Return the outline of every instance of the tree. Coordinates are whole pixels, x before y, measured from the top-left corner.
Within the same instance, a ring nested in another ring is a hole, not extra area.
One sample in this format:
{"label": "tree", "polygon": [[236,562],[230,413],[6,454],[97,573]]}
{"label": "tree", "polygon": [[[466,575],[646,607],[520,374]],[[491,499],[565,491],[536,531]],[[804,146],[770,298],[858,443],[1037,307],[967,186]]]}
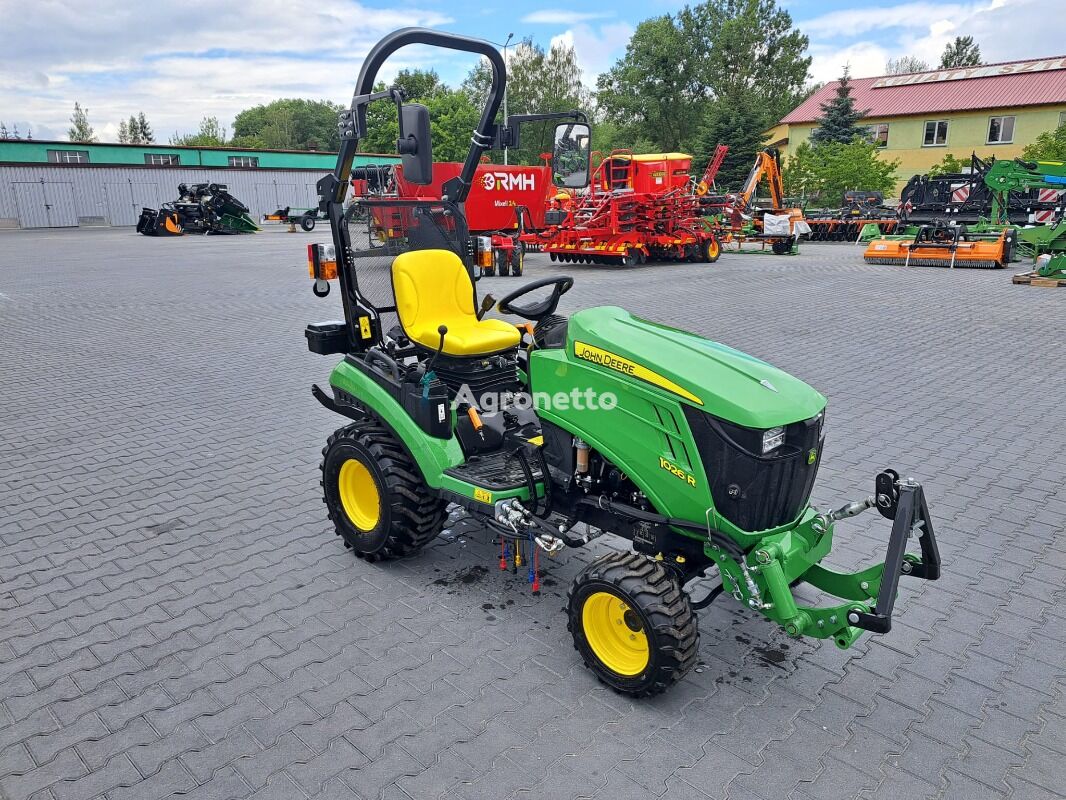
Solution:
{"label": "tree", "polygon": [[[401,72],[395,85],[402,85],[408,92],[421,91],[428,95],[410,95],[408,101],[426,104],[430,115],[434,161],[464,161],[469,150],[471,133],[480,119],[482,105],[473,103],[465,91],[454,90],[441,83],[435,74],[416,70]],[[370,104],[367,113],[367,138],[359,142],[362,151],[389,154],[395,153],[399,130],[395,106],[386,100]],[[390,87],[380,81],[374,91],[383,91]],[[434,80],[427,79],[430,74]]]}
{"label": "tree", "polygon": [[70,120],[71,126],[68,130],[68,141],[75,142],[89,143],[97,141],[94,131],[88,120],[88,109],[83,109],[77,100],[74,105],[74,110]]}
{"label": "tree", "polygon": [[943,69],[978,66],[982,63],[980,49],[971,36],[955,37],[953,42],[946,45],[942,55],[939,67]]}
{"label": "tree", "polygon": [[694,174],[701,175],[718,144],[728,144],[729,150],[716,178],[716,184],[720,190],[739,188],[751,170],[757,153],[764,145],[764,131],[773,123],[766,111],[753,104],[735,104],[717,103],[709,106],[693,149],[695,160],[693,167]]}
{"label": "tree", "polygon": [[0,121],[0,140],[4,140],[9,138],[9,133],[7,128],[3,121]]}
{"label": "tree", "polygon": [[426,100],[438,94],[449,91],[448,87],[442,82],[435,70],[403,69],[397,75],[396,79],[392,82],[392,86],[404,88],[409,100]]}
{"label": "tree", "polygon": [[844,191],[852,189],[887,192],[892,190],[896,183],[895,172],[900,164],[900,160],[887,160],[878,156],[878,149],[875,144],[857,138],[845,143],[829,141],[814,147],[807,142],[801,143],[785,162],[782,176],[786,194],[792,196],[804,195],[817,200],[827,206],[836,206],[841,203]]}
{"label": "tree", "polygon": [[1023,158],[1030,160],[1059,161],[1066,160],[1066,125],[1059,125],[1055,130],[1043,132],[1030,144],[1023,149]]}
{"label": "tree", "polygon": [[[508,114],[542,113],[575,109],[588,111],[591,105],[591,97],[581,80],[581,73],[573,47],[557,42],[546,51],[529,38],[515,45],[508,57]],[[523,124],[521,131],[521,148],[509,148],[508,162],[531,164],[538,162],[539,154],[551,149],[555,122]],[[479,107],[483,104],[491,82],[491,74],[489,64],[483,60],[468,74],[461,88],[473,105]],[[502,107],[498,120],[502,121]]]}
{"label": "tree", "polygon": [[929,64],[923,60],[914,56],[902,56],[896,59],[891,59],[886,62],[884,70],[886,75],[898,75],[928,71],[929,69]]}
{"label": "tree", "polygon": [[147,120],[143,111],[137,114],[137,134],[136,143],[143,144],[151,144],[155,142],[154,133],[150,125]]}
{"label": "tree", "polygon": [[336,150],[339,146],[339,135],[337,129],[337,116],[342,107],[329,101],[288,98],[243,110],[236,115],[233,125],[234,142],[246,147],[251,142],[257,142],[260,146],[278,149],[308,149],[312,146]]}
{"label": "tree", "polygon": [[194,134],[180,135],[176,133],[170,138],[170,144],[174,145],[200,147],[217,147],[226,146],[227,142],[226,135],[226,128],[221,125],[217,117],[211,116],[202,118],[199,124],[198,131]]}
{"label": "tree", "polygon": [[121,120],[118,126],[117,138],[119,143],[125,144],[129,144],[130,142],[129,126],[126,120]]}
{"label": "tree", "polygon": [[21,135],[20,135],[17,123],[14,123],[12,129],[11,138],[17,140],[21,140]]}
{"label": "tree", "polygon": [[646,20],[636,27],[624,57],[597,79],[597,99],[606,117],[624,128],[632,138],[642,137],[655,142],[661,150],[691,149],[705,117],[705,105],[710,101],[734,106],[753,105],[765,111],[766,120],[773,122],[795,105],[806,85],[810,60],[805,54],[809,40],[793,27],[792,17],[772,0],[709,0],[683,9],[675,16],[667,15]]}
{"label": "tree", "polygon": [[818,121],[818,125],[811,134],[810,139],[813,146],[834,142],[846,144],[857,138],[865,135],[866,128],[856,123],[865,116],[865,112],[856,110],[851,96],[850,69],[846,66],[835,90],[835,97],[820,106],[822,114]]}
{"label": "tree", "polygon": [[627,46],[625,56],[597,79],[597,99],[607,118],[625,129],[632,140],[642,136],[660,144],[663,150],[679,150],[690,141],[696,130],[700,117],[697,110],[699,102],[706,99],[706,88],[694,81],[693,43],[687,40],[673,17],[666,15],[645,20],[638,25]]}
{"label": "tree", "polygon": [[961,159],[956,157],[950,153],[947,153],[940,162],[929,169],[927,173],[930,177],[946,174],[957,174],[962,173],[964,169],[968,169],[971,165],[970,159]]}

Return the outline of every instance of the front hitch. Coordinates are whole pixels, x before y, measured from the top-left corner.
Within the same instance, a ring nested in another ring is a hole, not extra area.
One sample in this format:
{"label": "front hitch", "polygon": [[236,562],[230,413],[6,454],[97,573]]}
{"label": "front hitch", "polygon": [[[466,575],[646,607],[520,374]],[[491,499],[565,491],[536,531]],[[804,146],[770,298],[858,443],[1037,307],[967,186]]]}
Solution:
{"label": "front hitch", "polygon": [[[877,477],[878,507],[884,517],[894,520],[875,608],[871,612],[849,611],[848,622],[852,625],[875,633],[887,633],[891,628],[892,616],[900,576],[904,574],[928,580],[938,580],[941,573],[941,560],[922,486],[911,478],[901,479],[893,471],[887,470]],[[914,530],[919,532],[918,538],[921,554],[920,558],[906,554],[906,545]]]}
{"label": "front hitch", "polygon": [[[941,562],[923,489],[915,480],[901,479],[893,470],[886,470],[876,477],[876,495],[846,505],[836,511],[819,514],[810,509],[793,529],[765,536],[739,561],[710,546],[706,553],[718,563],[724,582],[734,598],[783,626],[789,635],[833,639],[842,650],[851,646],[864,631],[887,633],[891,628],[892,615],[901,574],[933,581],[940,577]],[[893,523],[884,562],[851,573],[839,572],[820,565],[831,549],[835,521],[852,517],[873,507]],[[844,602],[831,606],[810,607],[798,605],[791,587],[804,582]],[[921,554],[906,553],[907,540],[917,531]]]}

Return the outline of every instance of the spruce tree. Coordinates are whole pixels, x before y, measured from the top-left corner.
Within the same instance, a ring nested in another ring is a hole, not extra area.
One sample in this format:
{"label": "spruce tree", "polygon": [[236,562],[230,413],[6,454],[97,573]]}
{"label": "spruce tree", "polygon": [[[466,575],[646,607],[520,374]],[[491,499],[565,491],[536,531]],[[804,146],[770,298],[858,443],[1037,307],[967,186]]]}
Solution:
{"label": "spruce tree", "polygon": [[117,138],[119,143],[128,144],[130,143],[130,138],[128,125],[125,120],[121,120],[118,126]]}
{"label": "spruce tree", "polygon": [[81,107],[79,102],[75,101],[74,110],[70,120],[72,124],[68,131],[68,141],[75,142],[91,143],[96,141],[96,137],[93,129],[88,120],[88,110]]}
{"label": "spruce tree", "polygon": [[8,130],[4,122],[0,120],[0,140],[3,140],[9,138]]}
{"label": "spruce tree", "polygon": [[154,143],[154,133],[150,125],[147,120],[143,111],[138,113],[137,119],[138,131],[141,144],[150,144]]}
{"label": "spruce tree", "polygon": [[856,138],[866,136],[867,128],[856,124],[865,116],[865,112],[857,111],[851,96],[850,69],[845,67],[843,74],[839,80],[835,97],[820,106],[822,113],[810,137],[812,145],[817,146],[824,143],[835,142],[847,144]]}

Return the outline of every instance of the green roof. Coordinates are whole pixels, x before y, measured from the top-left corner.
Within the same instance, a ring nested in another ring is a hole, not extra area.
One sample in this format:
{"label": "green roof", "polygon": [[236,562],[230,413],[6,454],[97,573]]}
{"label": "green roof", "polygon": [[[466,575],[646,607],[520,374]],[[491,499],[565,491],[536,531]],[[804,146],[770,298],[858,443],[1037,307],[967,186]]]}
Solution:
{"label": "green roof", "polygon": [[[256,166],[261,169],[284,169],[331,170],[336,164],[337,154],[333,152],[192,147],[165,145],[134,145],[111,143],[83,143],[35,140],[0,140],[0,164],[50,164],[49,151],[82,151],[88,153],[88,165],[108,165],[147,166],[146,156],[152,154],[177,156],[181,167],[227,168],[231,166],[230,157],[248,157],[256,159]],[[369,164],[398,162],[400,157],[393,155],[360,154],[353,165],[360,166]]]}

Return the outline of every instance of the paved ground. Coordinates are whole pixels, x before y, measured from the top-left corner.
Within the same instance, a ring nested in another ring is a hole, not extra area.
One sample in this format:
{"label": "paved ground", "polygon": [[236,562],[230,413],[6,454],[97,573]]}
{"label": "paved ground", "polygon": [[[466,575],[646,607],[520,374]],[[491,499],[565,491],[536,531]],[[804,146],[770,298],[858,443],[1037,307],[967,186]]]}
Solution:
{"label": "paved ground", "polygon": [[[567,306],[614,303],[731,343],[794,371],[830,396],[829,437],[815,499],[825,505],[866,495],[876,471],[889,464],[926,482],[946,564],[944,581],[903,585],[895,630],[847,651],[792,640],[728,600],[701,612],[702,665],[668,696],[634,703],[598,686],[573,652],[561,611],[566,582],[604,543],[553,563],[539,599],[518,576],[499,572],[485,543],[459,524],[414,561],[369,565],[354,558],[332,533],[318,495],[317,450],[339,421],[313,401],[308,385],[324,379],[332,362],[305,351],[303,324],[337,316],[336,297],[314,299],[303,262],[304,235],[153,240],[116,230],[0,234],[0,795],[9,800],[208,798],[611,798],[1039,798],[1060,797],[1066,782],[1066,554],[1062,399],[1066,392],[1066,292],[1011,286],[1007,273],[867,267],[853,246],[812,245],[795,258],[725,255],[717,265],[665,265],[622,271],[570,265],[578,281]],[[887,526],[869,514],[840,528],[834,561],[846,567],[883,553]],[[529,277],[550,271],[540,256],[529,264]]]}

